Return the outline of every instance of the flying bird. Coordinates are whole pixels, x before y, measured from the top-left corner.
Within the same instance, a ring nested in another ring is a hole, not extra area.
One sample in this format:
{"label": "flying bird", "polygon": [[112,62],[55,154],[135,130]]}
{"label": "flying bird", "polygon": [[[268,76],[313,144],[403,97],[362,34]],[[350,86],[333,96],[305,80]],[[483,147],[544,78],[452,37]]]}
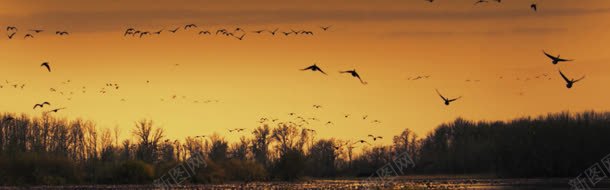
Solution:
{"label": "flying bird", "polygon": [[275,33],[280,29],[278,28],[274,29],[276,30],[271,31],[269,30],[268,32],[273,35],[277,34]]}
{"label": "flying bird", "polygon": [[570,79],[564,75],[561,71],[560,69],[559,72],[561,76],[566,82],[566,87],[569,88],[567,89],[572,88],[573,84],[585,78],[585,76],[582,76],[581,78],[574,80],[576,79]]}
{"label": "flying bird", "polygon": [[175,28],[177,29],[171,30],[167,30],[173,33],[176,33],[179,29],[180,27]]}
{"label": "flying bird", "polygon": [[50,66],[48,62],[44,62],[39,66],[44,67],[49,71],[47,72],[51,72],[51,70]]}
{"label": "flying bird", "polygon": [[444,104],[448,106],[451,102],[455,101],[461,98],[461,96],[453,99],[449,99],[445,97],[436,89],[437,94],[444,100]]}
{"label": "flying bird", "polygon": [[8,36],[9,39],[12,39],[16,33],[15,31],[14,33],[13,33],[9,35]]}
{"label": "flying bird", "polygon": [[474,3],[476,5],[480,3],[487,3],[490,1],[484,0],[479,0]]}
{"label": "flying bird", "polygon": [[6,30],[9,31],[17,31],[18,29],[16,27],[12,26],[7,26]]}
{"label": "flying bird", "polygon": [[306,68],[300,70],[304,71],[309,70],[316,72],[314,71],[318,71],[326,75],[327,75],[322,69],[315,64],[313,65],[312,65]]}
{"label": "flying bird", "polygon": [[50,106],[50,103],[48,102],[44,102],[40,104],[35,104],[33,108],[34,109],[36,109],[38,107],[43,108],[45,104],[46,105]]}
{"label": "flying bird", "polygon": [[243,39],[246,34],[243,34],[239,37],[233,36],[239,40],[243,40]]}
{"label": "flying bird", "polygon": [[320,28],[324,31],[325,31],[329,30],[332,26],[333,25],[329,26],[321,26]]}
{"label": "flying bird", "polygon": [[31,34],[26,34],[24,37],[24,39],[29,38],[27,37],[33,38],[35,37]]}
{"label": "flying bird", "polygon": [[52,112],[56,113],[61,110],[66,109],[65,107],[63,108],[59,108],[48,111],[47,114],[48,112]]}
{"label": "flying bird", "polygon": [[61,36],[65,35],[69,35],[70,34],[66,31],[56,31],[56,34]]}
{"label": "flying bird", "polygon": [[383,139],[383,137],[381,136],[375,136],[370,134],[367,136],[373,138],[374,142],[375,141],[378,139]]}
{"label": "flying bird", "polygon": [[31,31],[36,32],[34,33],[39,33],[45,31],[43,30],[37,29],[33,29],[29,31]]}
{"label": "flying bird", "polygon": [[552,64],[556,64],[560,62],[561,62],[574,61],[572,60],[564,59],[560,58],[560,55],[557,55],[556,57],[547,53],[544,50],[543,52],[544,54],[552,60]]}
{"label": "flying bird", "polygon": [[160,30],[153,33],[153,34],[160,35],[161,33],[164,29],[162,29]]}
{"label": "flying bird", "polygon": [[351,70],[345,71],[340,71],[340,73],[348,73],[352,75],[354,77],[358,78],[362,84],[367,84],[367,82],[363,81],[359,75],[356,71],[355,69]]}
{"label": "flying bird", "polygon": [[200,35],[204,34],[211,35],[211,32],[207,31],[200,31],[199,34]]}
{"label": "flying bird", "polygon": [[124,36],[128,35],[129,34],[133,34],[135,31],[135,29],[133,28],[129,28],[124,32]]}
{"label": "flying bird", "polygon": [[187,30],[185,29],[194,28],[198,27],[194,24],[187,24],[189,25],[185,25],[184,29]]}
{"label": "flying bird", "polygon": [[371,145],[371,144],[364,140],[359,140],[355,142],[358,143],[367,143],[365,144]]}

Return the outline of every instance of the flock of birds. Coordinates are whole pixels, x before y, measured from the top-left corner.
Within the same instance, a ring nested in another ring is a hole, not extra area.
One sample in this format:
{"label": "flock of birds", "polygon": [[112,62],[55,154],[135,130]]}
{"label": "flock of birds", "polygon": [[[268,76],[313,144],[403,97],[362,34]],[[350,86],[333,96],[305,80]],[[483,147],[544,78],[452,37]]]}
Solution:
{"label": "flock of birds", "polygon": [[[474,2],[474,5],[485,4],[483,3],[488,3],[491,1],[489,0],[478,0]],[[530,9],[534,10],[532,11],[537,11],[538,9],[538,5],[536,3],[532,3],[531,5],[530,3]],[[498,3],[502,3],[502,0],[492,0]],[[424,0],[431,3],[432,3],[436,0]]]}
{"label": "flock of birds", "polygon": [[[7,36],[9,40],[15,38],[19,31],[19,30],[17,27],[13,26],[7,26],[6,28]],[[30,29],[23,35],[23,39],[34,38],[35,36],[36,35],[41,33],[45,31],[46,30],[38,29]],[[57,30],[59,31],[55,31],[55,35],[62,36],[66,36],[70,34],[68,31],[62,30]]]}
{"label": "flock of birds", "polygon": [[[258,34],[262,34],[267,33],[273,36],[277,34],[282,34],[286,36],[294,35],[314,35],[314,31],[306,30],[292,30],[282,31],[278,28],[272,30],[264,29],[248,31],[240,27],[229,29],[223,28],[215,30],[197,30],[198,26],[195,24],[188,24],[181,27],[177,27],[172,29],[163,29],[156,31],[141,30],[134,28],[129,28],[125,30],[123,36],[137,37],[140,38],[147,36],[160,35],[165,32],[174,34],[181,30],[185,31],[194,30],[198,31],[198,35],[219,35],[228,37],[232,37],[238,40],[243,40],[247,33]],[[285,123],[295,125],[302,128],[307,131],[315,133],[316,129],[311,129],[303,127],[311,122],[320,122],[319,118],[302,116],[295,113],[290,113],[287,115],[292,116],[292,120]],[[564,72],[559,69],[559,74],[565,82],[567,89],[573,88],[574,84],[584,79],[585,75],[577,79],[566,76]],[[338,71],[337,73],[351,76],[364,85],[368,84],[355,69]],[[353,143],[344,144],[352,146],[358,143],[370,145],[369,140],[376,141],[384,138],[381,136],[370,134],[366,138],[357,140]],[[574,61],[573,59],[567,59],[550,54],[543,50],[543,54],[550,59],[552,64],[556,65],[560,63]],[[442,94],[438,89],[434,90],[441,99],[444,105],[448,106],[453,102],[460,100],[462,96],[451,98]],[[298,70],[315,72],[325,75],[330,75],[315,63],[314,64]],[[116,83],[106,83],[104,87],[99,90],[99,93],[105,94],[110,90],[118,90],[120,86]],[[23,35],[23,39],[34,38],[34,35],[46,31],[39,29],[31,29]],[[17,34],[19,30],[16,26],[7,26],[8,39],[13,39]],[[34,104],[33,109],[43,109],[52,106],[49,101]],[[409,77],[406,79],[413,81],[429,79],[431,75],[418,75]],[[44,62],[39,66],[47,72],[52,72],[52,68],[50,62]],[[261,118],[259,123],[271,122],[280,124],[279,119]],[[227,131],[231,133],[238,133],[246,131],[246,128],[232,128]],[[43,113],[55,113],[67,107],[61,107],[59,108],[50,108]],[[5,82],[13,87],[23,89],[25,84]],[[56,31],[55,34],[61,36],[69,35],[68,31]],[[323,31],[329,31],[332,25],[318,27]],[[489,0],[476,0],[475,5],[483,3],[489,3]],[[538,10],[537,4],[533,3],[530,7],[534,12]],[[535,77],[536,78],[546,78],[551,79],[546,73]],[[173,100],[179,99],[178,95],[171,95],[167,100]],[[210,99],[201,101],[207,103],[219,102],[219,100],[214,100]],[[334,121],[328,121],[323,124],[326,126],[334,125]],[[322,109],[322,105],[313,105],[313,109]],[[344,118],[350,118],[352,114],[343,114]],[[371,123],[381,123],[381,120],[371,120]],[[465,82],[478,82],[481,80],[473,80],[469,79]],[[361,120],[367,120],[369,115],[364,115]],[[50,92],[57,92],[57,89],[51,87]],[[82,86],[82,92],[86,93],[86,87]],[[205,138],[205,135],[201,135],[194,138]],[[340,144],[334,148],[338,149],[343,145]],[[72,82],[68,80],[62,83],[65,84]],[[8,117],[4,120],[12,120],[12,117]],[[501,0],[495,0],[498,4],[502,2]],[[161,98],[161,101],[166,101],[167,98]],[[435,0],[425,0],[431,3]],[[192,102],[199,103],[199,99]],[[186,95],[181,97],[186,100]],[[5,87],[0,84],[0,88]],[[65,92],[60,92],[63,96]],[[126,99],[121,99],[121,101],[126,101]],[[150,80],[145,82],[149,84]],[[500,75],[500,79],[504,78]]]}
{"label": "flock of birds", "polygon": [[[219,35],[227,37],[232,37],[238,40],[243,40],[247,33],[258,34],[268,33],[270,35],[274,36],[277,34],[282,34],[285,36],[289,36],[306,35],[313,36],[315,31],[302,29],[300,30],[294,30],[292,29],[284,31],[279,31],[279,28],[275,28],[274,30],[262,29],[251,31],[247,31],[241,27],[237,27],[233,29],[222,28],[214,30],[197,30],[199,35]],[[181,30],[187,31],[190,30],[195,30],[199,27],[195,24],[187,24],[182,27],[178,27],[171,29],[161,29],[157,31],[142,30],[134,28],[129,28],[125,30],[123,36],[128,36],[141,38],[146,36],[157,35],[161,35],[164,31],[174,34]],[[327,31],[333,26],[320,26],[321,31]]]}

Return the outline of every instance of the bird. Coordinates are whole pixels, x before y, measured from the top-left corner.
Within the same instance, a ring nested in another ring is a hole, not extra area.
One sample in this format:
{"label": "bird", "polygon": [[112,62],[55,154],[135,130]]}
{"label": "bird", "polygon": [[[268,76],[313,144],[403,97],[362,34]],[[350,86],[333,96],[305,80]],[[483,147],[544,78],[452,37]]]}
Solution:
{"label": "bird", "polygon": [[267,30],[256,30],[258,31],[253,31],[253,33],[260,34],[265,31]]}
{"label": "bird", "polygon": [[133,28],[129,28],[124,32],[124,36],[128,35],[129,34],[133,34],[134,31],[135,33],[135,29]]}
{"label": "bird", "polygon": [[184,29],[186,30],[186,29],[190,28],[194,28],[198,27],[194,24],[187,24],[189,25],[185,25]]}
{"label": "bird", "polygon": [[235,38],[239,40],[243,40],[243,39],[246,34],[243,34],[239,37],[234,36]]}
{"label": "bird", "polygon": [[16,27],[12,26],[7,26],[6,30],[9,31],[17,31],[18,29]]}
{"label": "bird", "polygon": [[139,37],[141,38],[145,35],[149,35],[151,33],[149,32],[145,31],[147,32],[141,32]]}
{"label": "bird", "polygon": [[44,67],[49,71],[47,72],[51,72],[51,70],[50,66],[48,62],[44,62],[39,66]]}
{"label": "bird", "polygon": [[433,3],[434,0],[424,0],[429,2],[432,3]]}
{"label": "bird", "polygon": [[276,28],[276,29],[272,31],[268,30],[269,33],[273,35],[277,34],[276,33],[279,29],[280,28]]}
{"label": "bird", "polygon": [[381,121],[379,120],[373,120],[372,123],[381,123]]}
{"label": "bird", "polygon": [[12,39],[16,33],[15,31],[14,33],[13,33],[9,35],[8,36],[9,39]]}
{"label": "bird", "polygon": [[366,120],[368,117],[368,115],[365,115],[361,118],[364,120]]}
{"label": "bird", "polygon": [[560,55],[557,55],[556,57],[547,53],[544,50],[543,52],[544,54],[551,59],[552,59],[552,64],[559,64],[557,63],[561,62],[574,61],[572,60],[564,59],[560,58]]}
{"label": "bird", "polygon": [[153,34],[160,35],[161,33],[164,29],[162,29],[160,30],[153,33]]}
{"label": "bird", "polygon": [[344,117],[346,118],[350,117],[350,114],[345,114]]}
{"label": "bird", "polygon": [[48,114],[48,112],[52,112],[56,113],[61,110],[65,109],[67,108],[56,108],[58,109],[54,109],[47,112]]}
{"label": "bird", "polygon": [[371,144],[364,140],[359,140],[355,142],[358,143],[365,143],[371,145]]}
{"label": "bird", "polygon": [[324,31],[330,30],[329,29],[333,26],[331,25],[329,26],[320,26],[320,28]]}
{"label": "bird", "polygon": [[480,3],[488,3],[488,1],[486,0],[479,0],[475,2],[475,6],[476,5]]}
{"label": "bird", "polygon": [[581,78],[574,80],[576,79],[570,79],[564,75],[561,71],[560,69],[559,72],[561,76],[566,82],[566,87],[569,88],[567,89],[572,88],[573,84],[585,78],[585,76],[582,76]]}
{"label": "bird", "polygon": [[25,40],[27,37],[33,38],[35,37],[31,34],[26,34],[24,37]]}
{"label": "bird", "polygon": [[211,35],[211,32],[207,31],[200,31],[199,34],[200,35],[204,34]]}
{"label": "bird", "polygon": [[39,33],[44,31],[45,30],[36,29],[32,29],[29,31],[32,31],[36,33]]}
{"label": "bird", "polygon": [[286,36],[287,36],[291,34],[291,32],[281,32]]}
{"label": "bird", "polygon": [[45,104],[46,105],[50,105],[48,106],[52,105],[48,102],[44,102],[40,104],[35,104],[33,108],[34,109],[36,109],[38,107],[43,108]]}
{"label": "bird", "polygon": [[381,136],[375,136],[370,134],[367,136],[373,138],[374,142],[375,141],[378,139],[383,139],[383,137]]}
{"label": "bird", "polygon": [[171,30],[167,30],[173,33],[176,33],[179,29],[180,27],[175,28],[177,29]]}
{"label": "bird", "polygon": [[348,73],[352,75],[354,77],[358,78],[362,84],[367,84],[367,82],[363,81],[359,75],[356,71],[355,69],[351,70],[345,71],[340,71],[340,73]]}
{"label": "bird", "polygon": [[530,5],[530,8],[535,12],[537,12],[537,5],[538,4],[534,3]]}
{"label": "bird", "polygon": [[314,108],[317,108],[318,109],[323,107],[320,105],[313,105]]}
{"label": "bird", "polygon": [[309,70],[316,72],[314,71],[318,71],[322,73],[323,74],[328,75],[318,66],[316,65],[318,64],[314,64],[306,68],[300,70],[304,71]]}
{"label": "bird", "polygon": [[61,36],[65,35],[69,35],[70,34],[66,31],[56,31],[56,34]]}
{"label": "bird", "polygon": [[449,99],[445,97],[436,89],[437,94],[444,100],[444,104],[448,106],[451,102],[455,101],[461,98],[461,96],[453,99]]}

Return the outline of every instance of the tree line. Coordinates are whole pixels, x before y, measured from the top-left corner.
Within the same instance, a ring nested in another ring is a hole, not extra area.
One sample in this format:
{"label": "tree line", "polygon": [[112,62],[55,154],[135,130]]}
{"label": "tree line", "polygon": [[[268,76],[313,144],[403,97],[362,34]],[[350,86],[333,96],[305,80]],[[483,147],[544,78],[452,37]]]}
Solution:
{"label": "tree line", "polygon": [[489,174],[501,177],[574,177],[610,152],[610,113],[589,111],[580,113],[564,112],[535,117],[527,117],[506,121],[471,121],[459,118],[451,122],[442,124],[422,138],[407,128],[393,138],[393,144],[372,147],[356,145],[355,141],[336,139],[316,139],[316,132],[287,123],[282,123],[272,126],[265,124],[257,127],[247,136],[241,136],[237,142],[229,142],[223,137],[216,134],[203,138],[187,137],[182,140],[167,139],[163,128],[157,128],[151,120],[139,120],[130,132],[133,140],[119,138],[123,132],[120,128],[99,128],[91,121],[61,119],[46,115],[35,117],[5,113],[0,115],[0,185],[13,185],[112,184],[148,184],[196,153],[205,154],[206,167],[198,168],[195,174],[189,178],[188,183],[219,183],[237,181],[299,180],[306,178],[367,177],[403,153],[408,153],[415,162],[415,167],[407,169],[409,174]]}

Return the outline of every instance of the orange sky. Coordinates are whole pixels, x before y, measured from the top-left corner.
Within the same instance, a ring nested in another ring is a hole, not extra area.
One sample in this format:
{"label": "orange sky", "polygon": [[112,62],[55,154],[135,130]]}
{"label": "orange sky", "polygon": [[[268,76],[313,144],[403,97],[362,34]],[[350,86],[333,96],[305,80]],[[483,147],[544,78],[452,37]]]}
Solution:
{"label": "orange sky", "polygon": [[[374,134],[388,137],[379,143],[391,143],[391,137],[408,127],[423,136],[438,125],[461,116],[468,119],[503,120],[519,116],[543,114],[548,112],[593,110],[606,111],[610,106],[609,91],[606,84],[610,81],[609,50],[610,0],[554,0],[538,1],[539,13],[528,10],[530,0],[516,0],[473,6],[471,1],[439,0],[432,4],[417,0],[400,1],[396,0],[281,1],[277,0],[249,1],[132,1],[128,3],[67,0],[46,2],[30,1],[10,1],[0,8],[0,26],[14,25],[20,28],[16,39],[0,38],[0,80],[27,84],[23,91],[5,87],[0,90],[0,111],[39,114],[42,110],[31,110],[33,104],[48,100],[55,107],[68,107],[56,115],[69,118],[83,118],[95,121],[100,128],[120,126],[127,138],[135,120],[152,118],[158,126],[164,127],[170,139],[217,132],[234,140],[239,136],[228,134],[227,128],[255,128],[260,117],[287,119],[289,111],[323,120],[309,127],[318,130],[318,137],[334,137],[342,139],[358,139]],[[199,29],[140,39],[122,37],[123,30],[130,27],[146,30],[172,29],[190,23],[200,25]],[[249,32],[243,41],[219,36],[197,36],[200,29],[234,28],[240,26]],[[304,29],[316,31],[316,35],[290,37],[253,34],[249,31],[277,28],[281,31]],[[560,68],[571,77],[588,76],[569,91],[556,71]],[[576,61],[554,65],[542,54],[542,49]],[[361,85],[357,80],[337,72],[354,67],[369,84]],[[449,97],[464,96],[447,108],[435,92],[435,87]],[[299,71],[315,62],[330,75]],[[118,83],[121,89],[104,94],[96,93],[107,83]],[[31,28],[40,28],[48,30],[24,41],[23,35]],[[54,71],[48,74],[38,66],[44,61],[50,61]],[[72,34],[68,37],[53,36],[54,30],[69,30]],[[428,80],[410,81],[406,78],[420,75],[432,75]],[[320,32],[319,25],[334,25],[329,32]],[[49,92],[49,87],[75,95],[63,95]],[[552,80],[540,80],[533,77],[547,73]],[[217,98],[219,103],[192,103]],[[318,103],[324,107],[318,111],[311,107]],[[324,125],[325,121],[333,121],[336,125],[329,127]],[[344,119],[343,113],[359,118]],[[374,119],[382,120],[382,124],[371,124]],[[169,101],[172,95],[177,95],[179,100]],[[370,115],[367,121],[359,119],[364,115]],[[66,86],[61,83],[67,80],[73,81]],[[82,86],[86,86],[87,92],[81,93]],[[481,82],[464,82],[469,79]]]}

